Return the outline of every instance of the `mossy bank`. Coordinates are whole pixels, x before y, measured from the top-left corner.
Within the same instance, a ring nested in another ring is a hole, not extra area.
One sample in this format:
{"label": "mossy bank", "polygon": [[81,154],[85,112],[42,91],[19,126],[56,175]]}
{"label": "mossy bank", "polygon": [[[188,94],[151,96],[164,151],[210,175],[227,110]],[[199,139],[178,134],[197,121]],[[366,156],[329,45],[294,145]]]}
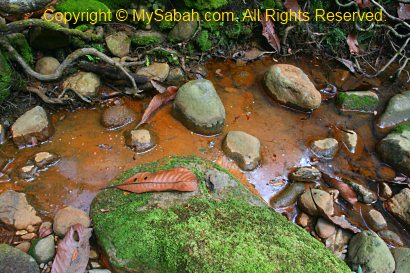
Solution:
{"label": "mossy bank", "polygon": [[200,182],[198,191],[193,193],[164,193],[128,194],[116,189],[103,190],[93,201],[91,214],[99,244],[107,255],[115,272],[332,272],[351,272],[346,264],[335,256],[320,243],[303,230],[269,208],[257,197],[252,195],[234,178],[219,166],[196,157],[170,157],[159,161],[138,166],[125,172],[110,184],[114,185],[120,183],[134,174],[144,171],[152,172],[181,166],[192,170]]}

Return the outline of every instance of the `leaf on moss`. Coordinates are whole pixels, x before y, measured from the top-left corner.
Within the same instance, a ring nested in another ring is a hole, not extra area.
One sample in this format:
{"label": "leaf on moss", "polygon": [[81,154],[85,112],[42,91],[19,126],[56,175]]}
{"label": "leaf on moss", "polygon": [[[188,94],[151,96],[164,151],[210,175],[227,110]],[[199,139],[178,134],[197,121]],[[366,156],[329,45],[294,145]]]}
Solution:
{"label": "leaf on moss", "polygon": [[173,86],[167,87],[165,91],[162,94],[161,92],[158,88],[158,83],[152,85],[161,93],[153,97],[153,98],[146,109],[140,122],[136,127],[137,128],[141,126],[142,124],[147,123],[150,118],[154,115],[154,113],[162,107],[170,102],[175,99],[178,89],[177,87]]}
{"label": "leaf on moss", "polygon": [[280,40],[278,36],[275,31],[275,28],[273,20],[269,18],[267,20],[265,16],[263,16],[261,22],[263,29],[262,34],[267,40],[272,47],[278,52],[280,52],[280,48],[281,48],[280,44]]}
{"label": "leaf on moss", "polygon": [[89,240],[91,236],[92,228],[85,228],[80,224],[76,224],[71,226],[69,230],[66,234],[64,238],[58,245],[57,252],[56,256],[52,265],[52,269],[51,273],[59,273],[63,272],[68,273],[72,273],[85,272],[88,263],[90,252],[90,247]]}
{"label": "leaf on moss", "polygon": [[126,191],[137,193],[154,192],[175,191],[188,192],[192,192],[197,190],[198,182],[196,177],[194,173],[187,169],[182,167],[178,167],[173,169],[168,170],[164,170],[153,173],[148,172],[138,173],[126,180],[124,183],[110,187],[108,188],[117,188]]}

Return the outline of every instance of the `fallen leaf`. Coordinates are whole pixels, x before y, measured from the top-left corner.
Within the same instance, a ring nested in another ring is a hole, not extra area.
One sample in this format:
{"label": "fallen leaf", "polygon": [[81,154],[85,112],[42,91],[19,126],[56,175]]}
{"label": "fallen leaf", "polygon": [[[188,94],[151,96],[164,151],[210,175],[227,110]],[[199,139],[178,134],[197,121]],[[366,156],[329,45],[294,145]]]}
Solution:
{"label": "fallen leaf", "polygon": [[288,11],[292,10],[293,12],[297,12],[301,9],[298,3],[298,0],[286,0],[284,3],[284,5],[287,9]]}
{"label": "fallen leaf", "polygon": [[154,192],[175,191],[188,192],[192,192],[197,190],[198,182],[196,177],[193,172],[185,168],[179,167],[173,169],[160,171],[153,173],[147,172],[139,173],[131,177],[121,184],[113,186],[107,188],[117,188],[126,191],[136,193]]}
{"label": "fallen leaf", "polygon": [[58,245],[57,252],[56,256],[52,265],[52,269],[51,273],[74,273],[85,272],[89,260],[90,248],[89,240],[91,236],[92,228],[85,228],[80,224],[76,224],[71,226],[69,230],[66,234],[64,238]]}
{"label": "fallen leaf", "polygon": [[342,58],[335,57],[337,58],[334,58],[340,62],[353,73],[357,72],[356,71],[354,63],[352,61]]}
{"label": "fallen leaf", "polygon": [[155,90],[159,92],[161,94],[165,92],[168,89],[159,82],[153,79],[151,80],[150,81]]}
{"label": "fallen leaf", "polygon": [[356,2],[360,8],[368,8],[372,6],[372,4],[370,0],[356,0]]}
{"label": "fallen leaf", "polygon": [[324,179],[329,183],[331,187],[337,189],[339,192],[340,196],[352,205],[355,205],[358,201],[356,192],[348,185],[340,180],[333,178],[326,174],[323,174]]}
{"label": "fallen leaf", "polygon": [[140,122],[136,127],[137,128],[141,126],[142,124],[147,123],[149,119],[153,116],[153,114],[163,106],[175,99],[178,89],[178,88],[174,86],[171,86],[165,89],[167,90],[164,93],[155,95],[149,104],[143,115],[143,116]]}
{"label": "fallen leaf", "polygon": [[350,223],[345,217],[345,215],[339,216],[337,216],[329,215],[327,211],[324,209],[315,201],[314,196],[311,190],[310,191],[313,202],[323,218],[344,229],[352,231],[353,233],[357,233],[361,232],[361,230]]}
{"label": "fallen leaf", "polygon": [[280,40],[278,36],[275,32],[275,28],[273,20],[269,18],[268,21],[265,16],[263,16],[261,22],[263,29],[262,34],[267,40],[272,47],[278,52],[280,52],[280,48],[281,48],[280,44]]}
{"label": "fallen leaf", "polygon": [[398,17],[401,19],[405,20],[410,19],[410,4],[400,3],[399,2],[398,11],[397,9]]}
{"label": "fallen leaf", "polygon": [[347,39],[347,43],[349,47],[350,53],[353,55],[358,55],[360,52],[359,46],[357,38],[357,34],[355,32],[351,32],[348,36]]}

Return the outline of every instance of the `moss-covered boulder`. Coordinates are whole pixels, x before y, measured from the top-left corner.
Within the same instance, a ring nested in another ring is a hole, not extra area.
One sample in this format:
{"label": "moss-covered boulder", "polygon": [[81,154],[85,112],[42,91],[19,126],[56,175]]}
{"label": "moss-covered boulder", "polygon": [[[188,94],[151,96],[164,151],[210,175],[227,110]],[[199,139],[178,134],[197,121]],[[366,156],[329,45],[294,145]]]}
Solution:
{"label": "moss-covered boulder", "polygon": [[337,94],[336,102],[341,111],[348,112],[352,112],[373,113],[377,108],[379,103],[379,99],[377,94],[371,91],[350,91],[348,92],[341,92]]}
{"label": "moss-covered boulder", "polygon": [[140,47],[145,46],[153,45],[161,43],[165,40],[165,36],[162,33],[154,31],[148,31],[140,30],[135,32],[131,38],[131,40],[132,44]]}
{"label": "moss-covered boulder", "polygon": [[163,170],[180,166],[193,170],[200,184],[197,192],[187,193],[163,193],[125,194],[121,190],[113,189],[102,190],[92,203],[91,214],[98,242],[107,256],[115,272],[299,272],[351,272],[346,264],[335,256],[319,242],[302,229],[288,221],[281,215],[272,211],[263,201],[250,193],[234,178],[219,166],[196,157],[170,157],[159,161],[138,166],[127,171],[110,184],[118,184],[139,172]]}
{"label": "moss-covered boulder", "polygon": [[5,244],[0,244],[0,272],[9,273],[40,273],[39,268],[35,260],[31,256],[16,248]]}

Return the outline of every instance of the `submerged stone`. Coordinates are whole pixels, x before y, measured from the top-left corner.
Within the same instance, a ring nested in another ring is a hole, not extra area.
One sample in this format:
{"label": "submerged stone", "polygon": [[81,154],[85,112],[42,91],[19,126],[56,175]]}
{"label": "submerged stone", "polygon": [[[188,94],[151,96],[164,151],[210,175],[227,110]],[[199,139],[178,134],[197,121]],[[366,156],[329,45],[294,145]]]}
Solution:
{"label": "submerged stone", "polygon": [[197,133],[207,135],[214,135],[221,132],[225,124],[225,119],[226,115],[224,106],[213,85],[209,80],[193,80],[180,87],[173,105],[173,114],[189,129]]}
{"label": "submerged stone", "polygon": [[296,202],[298,197],[303,193],[305,192],[306,188],[304,183],[301,183],[297,182],[295,183],[290,183],[288,184],[278,193],[270,200],[270,205],[274,208],[281,208],[286,207],[292,205]]}
{"label": "submerged stone", "polygon": [[91,213],[97,239],[115,272],[292,272],[351,272],[345,264],[305,231],[268,207],[262,200],[254,196],[226,171],[215,164],[196,157],[171,157],[159,161],[138,166],[123,173],[111,185],[119,184],[138,172],[150,172],[184,166],[194,172],[199,182],[198,192],[189,193],[167,192],[124,195],[122,191],[117,189],[102,190],[92,202]]}
{"label": "submerged stone", "polygon": [[377,94],[371,91],[350,91],[348,92],[341,92],[337,94],[336,101],[337,105],[339,106],[341,111],[348,112],[354,112],[373,113],[376,111],[379,103],[379,99]]}
{"label": "submerged stone", "polygon": [[394,131],[384,138],[377,146],[377,150],[383,161],[395,167],[400,171],[406,174],[406,175],[410,175],[410,126],[406,126],[408,127],[403,127],[403,129]]}

